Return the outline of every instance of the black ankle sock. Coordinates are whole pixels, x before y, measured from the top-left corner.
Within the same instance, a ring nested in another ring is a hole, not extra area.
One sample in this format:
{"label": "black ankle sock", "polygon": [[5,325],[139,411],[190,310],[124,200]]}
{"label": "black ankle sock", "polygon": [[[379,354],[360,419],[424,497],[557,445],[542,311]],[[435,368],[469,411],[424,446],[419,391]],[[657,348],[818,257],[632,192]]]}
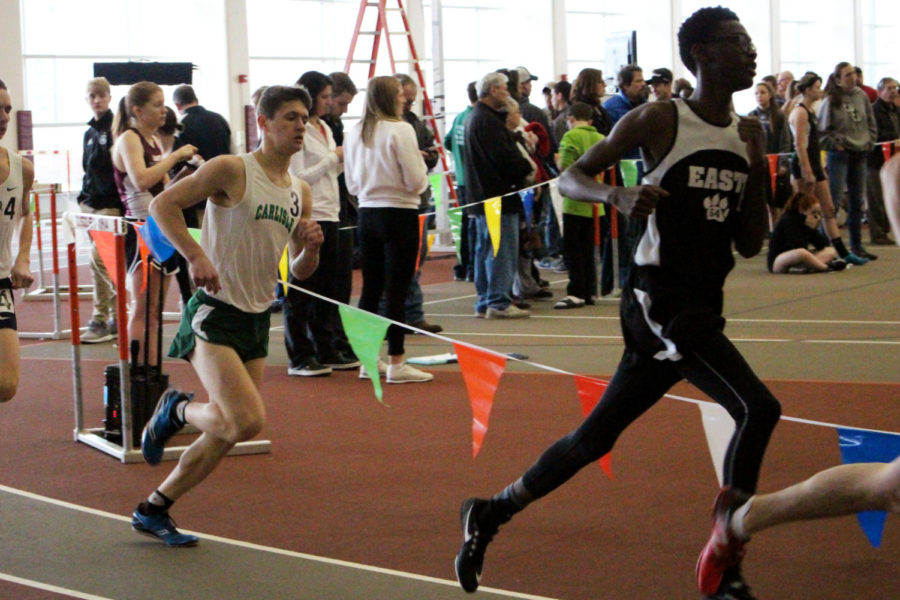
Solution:
{"label": "black ankle sock", "polygon": [[849,253],[841,238],[837,237],[831,240],[833,246],[838,253],[840,258],[845,258]]}
{"label": "black ankle sock", "polygon": [[138,512],[144,515],[165,514],[174,503],[175,502],[157,490],[150,496],[163,501],[163,504],[154,503],[149,500],[142,502],[138,505]]}
{"label": "black ankle sock", "polygon": [[525,508],[533,499],[531,495],[525,487],[521,479],[518,479],[503,490],[491,498],[488,510],[492,516],[503,519],[504,522]]}

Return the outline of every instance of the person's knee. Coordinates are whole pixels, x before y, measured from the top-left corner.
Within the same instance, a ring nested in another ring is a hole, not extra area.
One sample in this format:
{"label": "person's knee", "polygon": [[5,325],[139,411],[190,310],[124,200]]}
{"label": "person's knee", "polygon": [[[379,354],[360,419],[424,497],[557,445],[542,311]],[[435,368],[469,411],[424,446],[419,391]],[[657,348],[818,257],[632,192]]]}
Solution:
{"label": "person's knee", "polygon": [[764,394],[761,398],[754,406],[751,410],[751,417],[755,417],[759,422],[770,428],[774,428],[781,416],[782,412],[780,403],[775,397],[770,394]]}
{"label": "person's knee", "polygon": [[879,510],[884,510],[895,513],[900,513],[900,456],[892,462],[886,465],[880,470],[877,476],[873,478],[872,490],[875,497],[875,502]]}
{"label": "person's knee", "polygon": [[17,392],[18,382],[18,377],[1,376],[0,379],[0,403],[4,403],[13,399]]}
{"label": "person's knee", "polygon": [[265,414],[261,411],[252,410],[254,411],[248,411],[227,423],[224,432],[224,439],[230,443],[234,444],[252,439],[261,432],[265,424]]}

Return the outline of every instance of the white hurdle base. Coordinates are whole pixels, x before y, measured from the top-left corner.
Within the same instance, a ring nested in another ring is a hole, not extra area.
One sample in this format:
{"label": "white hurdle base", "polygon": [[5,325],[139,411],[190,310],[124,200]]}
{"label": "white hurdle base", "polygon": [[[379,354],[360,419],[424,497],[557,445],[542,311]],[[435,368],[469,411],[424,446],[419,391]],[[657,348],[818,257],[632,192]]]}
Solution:
{"label": "white hurdle base", "polygon": [[[28,301],[53,301],[57,295],[61,301],[68,301],[70,297],[68,285],[58,285],[58,293],[51,287],[41,287],[25,292],[22,296],[23,300]],[[94,285],[79,285],[77,289],[77,296],[82,299],[87,298],[92,298]]]}
{"label": "white hurdle base", "polygon": [[[121,445],[110,441],[103,437],[104,428],[94,428],[74,432],[76,441],[83,443],[116,458],[121,462],[126,464],[137,463],[143,463],[144,459],[140,448],[127,450]],[[234,456],[271,453],[271,440],[251,440],[236,444],[227,455]],[[165,448],[162,461],[178,460],[189,446],[172,446]],[[192,433],[189,431],[181,433]]]}

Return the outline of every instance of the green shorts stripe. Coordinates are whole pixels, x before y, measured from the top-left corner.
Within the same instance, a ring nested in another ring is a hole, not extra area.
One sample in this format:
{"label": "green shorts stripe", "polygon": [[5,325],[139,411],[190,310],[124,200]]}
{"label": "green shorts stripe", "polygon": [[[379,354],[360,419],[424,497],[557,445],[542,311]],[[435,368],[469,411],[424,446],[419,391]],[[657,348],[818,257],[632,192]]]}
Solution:
{"label": "green shorts stripe", "polygon": [[179,328],[170,347],[168,357],[188,359],[195,346],[195,336],[209,343],[227,346],[234,349],[243,362],[267,356],[270,324],[270,312],[256,313],[247,313],[231,305],[211,297],[199,288],[189,301],[183,312]]}

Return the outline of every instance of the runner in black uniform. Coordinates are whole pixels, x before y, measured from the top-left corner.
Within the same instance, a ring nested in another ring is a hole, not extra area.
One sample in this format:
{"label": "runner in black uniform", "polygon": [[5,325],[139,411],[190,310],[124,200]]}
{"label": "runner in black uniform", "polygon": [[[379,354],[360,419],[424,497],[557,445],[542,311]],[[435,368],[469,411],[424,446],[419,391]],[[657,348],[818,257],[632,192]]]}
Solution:
{"label": "runner in black uniform", "polygon": [[[622,293],[621,318],[626,348],[619,366],[600,402],[580,427],[552,445],[524,475],[489,500],[469,499],[461,506],[464,541],[455,562],[458,580],[466,591],[473,592],[479,584],[485,548],[499,527],[532,501],[556,489],[582,468],[610,451],[621,432],[683,378],[688,380],[722,405],[737,422],[725,459],[724,483],[749,494],[756,488],[759,467],[771,433],[780,416],[780,406],[723,333],[723,283],[734,264],[732,246],[745,258],[759,253],[767,227],[765,134],[758,119],[737,117],[732,108],[732,94],[753,85],[756,51],[750,38],[734,13],[721,7],[699,10],[684,23],[678,35],[682,61],[697,78],[697,87],[690,99],[649,103],[625,114],[607,138],[593,147],[560,178],[560,192],[577,200],[610,203],[629,216],[647,219],[647,228],[635,252],[635,265]],[[610,187],[593,179],[635,148],[640,148],[647,168],[642,185],[629,188]],[[714,598],[741,600],[752,598],[735,565],[726,575]]]}

